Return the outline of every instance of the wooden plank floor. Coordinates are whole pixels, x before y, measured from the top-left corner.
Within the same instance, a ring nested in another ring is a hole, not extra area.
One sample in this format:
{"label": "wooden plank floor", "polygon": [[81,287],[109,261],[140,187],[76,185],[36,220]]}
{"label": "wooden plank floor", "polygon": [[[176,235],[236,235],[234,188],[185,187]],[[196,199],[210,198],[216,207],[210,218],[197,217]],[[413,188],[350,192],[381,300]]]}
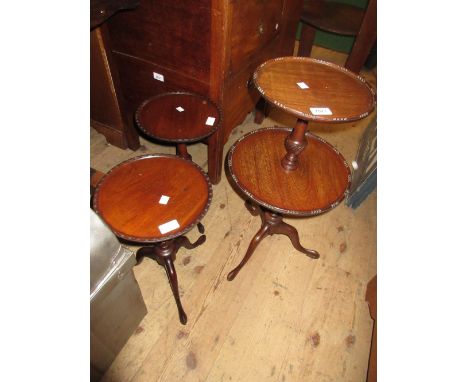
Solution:
{"label": "wooden plank floor", "polygon": [[[365,298],[366,283],[376,274],[376,191],[355,211],[342,204],[330,212],[314,218],[284,219],[297,228],[304,246],[318,250],[322,258],[313,261],[293,248],[287,237],[278,235],[266,238],[259,246],[249,262],[232,283],[226,280],[227,273],[241,260],[252,237],[260,226],[260,218],[251,216],[243,205],[243,200],[234,192],[223,174],[221,182],[215,186],[211,208],[203,220],[208,238],[203,245],[193,250],[180,249],[175,263],[178,274],[182,302],[188,316],[186,327],[179,323],[176,307],[164,270],[153,261],[145,258],[134,270],[149,312],[105,375],[103,381],[217,381],[365,381],[369,353],[372,324]],[[153,152],[175,153],[172,147],[157,145],[142,139],[143,147],[136,151],[122,150],[107,144],[103,136],[91,130],[91,167],[104,172],[127,158]],[[311,125],[310,130],[336,146],[350,163],[354,158],[360,136],[373,115],[362,121],[338,126]],[[294,119],[274,109],[261,126],[293,126]],[[258,127],[250,114],[241,126],[236,128],[225,147],[225,153],[237,138]],[[194,161],[207,169],[206,146],[198,144],[188,147]],[[344,62],[345,56],[318,49],[316,55],[338,63]],[[375,73],[366,71],[365,76],[375,86]],[[193,241],[198,233],[194,230],[187,235]]]}

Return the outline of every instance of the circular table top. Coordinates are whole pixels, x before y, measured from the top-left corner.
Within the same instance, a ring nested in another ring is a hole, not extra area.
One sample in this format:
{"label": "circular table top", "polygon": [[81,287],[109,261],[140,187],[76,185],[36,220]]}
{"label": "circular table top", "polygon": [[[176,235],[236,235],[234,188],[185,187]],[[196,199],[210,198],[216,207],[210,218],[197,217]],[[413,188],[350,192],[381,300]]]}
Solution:
{"label": "circular table top", "polygon": [[350,36],[356,36],[360,28],[365,11],[362,9],[352,5],[326,0],[305,0],[301,12],[301,21],[302,21],[316,28],[329,32]]}
{"label": "circular table top", "polygon": [[340,66],[326,61],[303,57],[282,57],[269,60],[258,67],[254,73],[253,78],[254,84],[265,99],[285,111],[302,119],[328,123],[347,122],[361,119],[367,116],[375,108],[375,95],[373,89],[363,78]]}
{"label": "circular table top", "polygon": [[292,129],[273,127],[254,131],[240,138],[231,148],[228,154],[228,168],[231,175],[241,192],[257,203],[273,211],[288,215],[305,216],[317,215],[335,207],[343,200],[351,182],[350,169],[342,155],[331,145],[319,137],[307,131],[306,136],[308,143],[304,150],[299,156],[297,169],[292,171],[285,171],[281,165],[281,160],[287,152],[284,146],[284,141]]}
{"label": "circular table top", "polygon": [[138,126],[144,133],[151,137],[162,141],[174,143],[195,142],[203,139],[214,133],[220,125],[221,113],[218,107],[211,101],[207,98],[200,95],[186,92],[171,92],[158,95],[147,100],[142,103],[137,110],[135,118]]}
{"label": "circular table top", "polygon": [[206,214],[212,198],[212,188],[208,177],[197,164],[174,155],[164,154],[155,154],[137,157],[121,163],[109,171],[102,179],[97,186],[94,197],[94,210],[114,232],[118,236],[124,239],[137,242],[157,242],[172,239],[189,231]]}

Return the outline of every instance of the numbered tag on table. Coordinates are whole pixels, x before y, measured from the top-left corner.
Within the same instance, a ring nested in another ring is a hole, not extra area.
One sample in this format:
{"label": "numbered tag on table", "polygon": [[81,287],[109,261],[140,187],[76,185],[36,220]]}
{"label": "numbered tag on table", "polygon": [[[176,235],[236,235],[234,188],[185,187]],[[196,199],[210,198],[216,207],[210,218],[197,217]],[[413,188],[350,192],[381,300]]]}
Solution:
{"label": "numbered tag on table", "polygon": [[159,230],[161,233],[162,234],[172,231],[180,227],[180,226],[177,220],[172,220],[168,222],[158,226]]}
{"label": "numbered tag on table", "polygon": [[170,198],[171,197],[165,196],[167,195],[162,195],[159,201],[159,205],[160,204],[166,205],[168,202]]}
{"label": "numbered tag on table", "polygon": [[331,110],[327,107],[310,107],[310,110],[313,115],[331,115],[333,114]]}
{"label": "numbered tag on table", "polygon": [[206,121],[206,125],[213,126],[216,119],[213,117],[208,117]]}

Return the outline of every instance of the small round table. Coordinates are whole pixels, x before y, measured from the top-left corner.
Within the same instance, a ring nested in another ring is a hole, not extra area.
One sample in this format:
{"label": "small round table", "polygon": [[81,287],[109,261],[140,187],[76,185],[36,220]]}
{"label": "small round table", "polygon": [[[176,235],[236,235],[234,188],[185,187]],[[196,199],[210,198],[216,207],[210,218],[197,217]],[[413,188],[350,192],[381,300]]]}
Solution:
{"label": "small round table", "polygon": [[125,240],[146,245],[137,251],[137,263],[145,256],[153,259],[165,268],[177,306],[181,324],[186,324],[187,317],[182,307],[179,294],[177,276],[173,261],[180,246],[191,250],[207,240],[204,234],[193,244],[183,235],[193,228],[206,214],[212,199],[212,186],[207,176],[197,164],[174,155],[162,154],[155,154],[137,157],[121,163],[109,171],[98,184],[94,196],[94,209],[117,236]]}
{"label": "small round table", "polygon": [[228,280],[233,280],[251,256],[257,246],[267,235],[284,234],[289,237],[294,247],[314,259],[320,258],[317,251],[305,248],[300,244],[297,229],[283,221],[282,215],[299,216],[314,216],[325,212],[337,206],[344,198],[350,185],[351,179],[349,167],[342,155],[332,146],[322,139],[306,131],[309,120],[334,123],[355,121],[368,115],[375,108],[375,97],[372,89],[365,80],[340,66],[320,60],[301,57],[282,57],[265,62],[254,73],[253,82],[264,98],[269,102],[298,118],[295,129],[277,128],[267,128],[254,131],[242,137],[233,145],[228,154],[228,171],[237,189],[246,196],[246,207],[254,215],[260,215],[262,220],[261,228],[253,238],[245,255],[239,265],[228,274]]}
{"label": "small round table", "polygon": [[252,240],[244,257],[240,264],[228,274],[228,280],[232,280],[248,260],[261,240],[268,235],[277,234],[287,235],[296,249],[314,259],[320,258],[317,251],[304,248],[300,243],[297,229],[283,221],[282,215],[303,217],[319,215],[335,207],[343,200],[351,182],[351,177],[349,167],[342,155],[331,144],[307,131],[306,137],[308,144],[302,154],[296,171],[286,172],[280,164],[286,152],[282,144],[292,129],[273,127],[253,131],[237,140],[228,152],[228,170],[239,191],[247,197],[246,207],[254,216],[260,214],[262,221],[261,227]]}
{"label": "small round table", "polygon": [[184,158],[192,160],[187,150],[186,143],[191,143],[200,141],[215,133],[221,124],[221,112],[217,106],[207,98],[197,94],[186,92],[169,92],[158,95],[147,100],[142,103],[137,110],[135,117],[138,126],[145,134],[151,138],[165,142],[171,143],[175,143],[177,148],[177,154]]}
{"label": "small round table", "polygon": [[331,123],[342,123],[355,121],[366,117],[375,108],[375,95],[373,90],[363,78],[340,66],[326,61],[302,57],[282,57],[267,61],[258,67],[253,76],[253,81],[258,90],[267,101],[290,114],[294,115],[298,118],[295,128],[285,142],[287,153],[282,160],[282,165],[285,170],[294,170],[297,166],[297,158],[307,143],[304,138],[307,127],[308,121]]}

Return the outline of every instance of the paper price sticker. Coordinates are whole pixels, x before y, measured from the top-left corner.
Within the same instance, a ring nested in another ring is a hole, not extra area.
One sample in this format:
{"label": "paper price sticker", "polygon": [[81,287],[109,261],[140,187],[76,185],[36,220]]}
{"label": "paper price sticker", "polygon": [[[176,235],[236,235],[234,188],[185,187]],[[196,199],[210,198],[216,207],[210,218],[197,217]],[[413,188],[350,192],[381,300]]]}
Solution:
{"label": "paper price sticker", "polygon": [[176,109],[177,111],[181,112],[185,111],[183,110],[185,109],[180,106],[179,105]]}
{"label": "paper price sticker", "polygon": [[213,117],[208,117],[206,121],[206,125],[213,126],[214,123],[216,119]]}
{"label": "paper price sticker", "polygon": [[154,79],[158,80],[162,82],[164,82],[164,77],[163,75],[156,72],[153,72],[153,75]]}
{"label": "paper price sticker", "polygon": [[297,85],[299,88],[304,89],[308,89],[309,87],[306,83],[302,82],[298,82]]}
{"label": "paper price sticker", "polygon": [[327,107],[311,107],[310,110],[313,115],[331,115],[333,114],[331,110]]}
{"label": "paper price sticker", "polygon": [[168,222],[158,226],[159,230],[161,233],[162,234],[172,231],[180,227],[179,222],[178,224],[177,220],[172,220]]}
{"label": "paper price sticker", "polygon": [[159,204],[165,204],[163,205],[167,204],[170,198],[171,197],[165,196],[167,195],[162,195],[159,201]]}

